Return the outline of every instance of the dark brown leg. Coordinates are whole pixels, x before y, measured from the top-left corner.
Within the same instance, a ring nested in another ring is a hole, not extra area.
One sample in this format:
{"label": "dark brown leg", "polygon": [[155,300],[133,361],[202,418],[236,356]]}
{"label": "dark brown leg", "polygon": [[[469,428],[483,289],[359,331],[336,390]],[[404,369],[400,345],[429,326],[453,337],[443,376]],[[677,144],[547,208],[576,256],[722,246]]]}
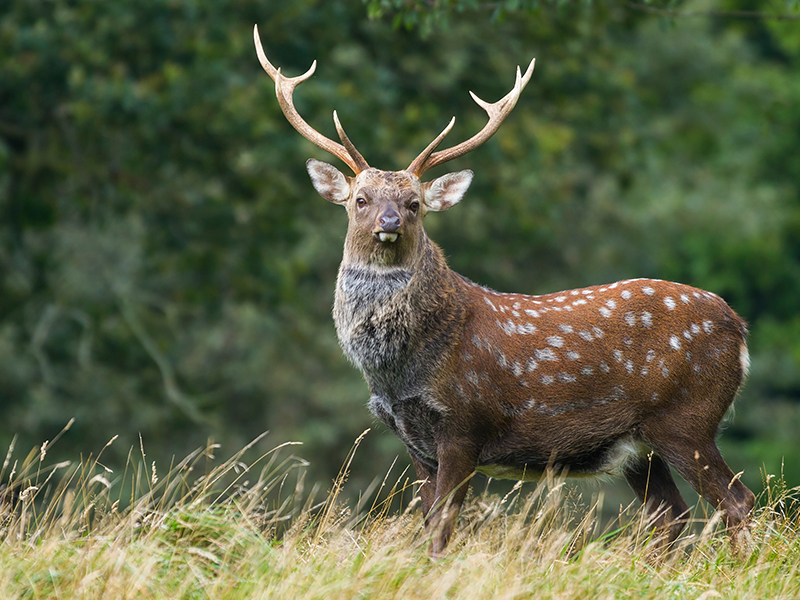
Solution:
{"label": "dark brown leg", "polygon": [[415,469],[417,479],[421,481],[419,491],[425,523],[427,528],[429,523],[428,519],[431,510],[434,504],[436,489],[437,472],[419,459],[414,454],[410,452],[411,459]]}
{"label": "dark brown leg", "polygon": [[657,534],[664,536],[663,543],[666,548],[675,541],[685,525],[689,510],[676,485],[667,463],[657,455],[653,454],[648,457],[641,458],[627,466],[625,470],[625,476],[630,486],[644,506],[647,514],[651,517]]}
{"label": "dark brown leg", "polygon": [[658,450],[692,487],[707,501],[717,509],[724,511],[724,518],[735,550],[745,549],[736,547],[741,543],[747,544],[749,516],[755,502],[755,496],[734,474],[725,462],[713,440],[705,443],[683,439],[680,444],[674,440],[665,445],[660,443]]}
{"label": "dark brown leg", "polygon": [[434,558],[441,555],[455,529],[459,512],[469,488],[469,481],[474,472],[476,464],[475,452],[468,446],[460,446],[450,442],[443,442],[438,445],[438,466],[436,482],[436,491],[433,503],[433,508],[429,516],[430,526],[434,534],[431,549],[431,554]]}

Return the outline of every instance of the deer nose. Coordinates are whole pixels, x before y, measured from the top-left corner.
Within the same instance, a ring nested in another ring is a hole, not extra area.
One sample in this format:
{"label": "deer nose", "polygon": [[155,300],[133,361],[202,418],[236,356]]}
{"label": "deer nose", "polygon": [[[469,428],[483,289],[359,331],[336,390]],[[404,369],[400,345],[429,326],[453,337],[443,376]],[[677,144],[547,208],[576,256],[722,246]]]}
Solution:
{"label": "deer nose", "polygon": [[392,233],[396,232],[401,228],[402,222],[401,218],[397,212],[393,210],[388,210],[379,217],[378,222],[380,228],[383,232]]}

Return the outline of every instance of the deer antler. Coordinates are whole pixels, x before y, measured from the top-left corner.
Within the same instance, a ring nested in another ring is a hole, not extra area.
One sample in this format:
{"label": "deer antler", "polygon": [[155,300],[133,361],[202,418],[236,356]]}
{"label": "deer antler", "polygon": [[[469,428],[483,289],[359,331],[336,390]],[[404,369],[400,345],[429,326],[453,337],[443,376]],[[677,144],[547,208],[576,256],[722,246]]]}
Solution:
{"label": "deer antler", "polygon": [[368,164],[346,135],[334,110],[334,121],[342,144],[336,142],[321,134],[310,126],[299,114],[294,106],[292,97],[295,87],[312,76],[316,68],[316,59],[305,74],[292,78],[283,77],[281,71],[272,65],[265,55],[256,24],[254,30],[254,42],[259,60],[263,68],[275,83],[276,96],[283,113],[291,125],[304,137],[320,148],[332,154],[344,162],[357,174],[370,168]]}
{"label": "deer antler", "polygon": [[482,130],[469,139],[451,148],[434,153],[433,152],[438,146],[453,126],[455,118],[452,119],[448,125],[442,132],[409,166],[406,170],[418,176],[433,167],[461,156],[480,146],[492,136],[498,129],[503,121],[515,106],[522,91],[527,84],[532,74],[535,63],[534,58],[529,65],[524,75],[521,75],[520,68],[517,66],[515,86],[505,97],[494,103],[488,103],[483,101],[472,92],[470,94],[475,102],[488,113],[489,120]]}

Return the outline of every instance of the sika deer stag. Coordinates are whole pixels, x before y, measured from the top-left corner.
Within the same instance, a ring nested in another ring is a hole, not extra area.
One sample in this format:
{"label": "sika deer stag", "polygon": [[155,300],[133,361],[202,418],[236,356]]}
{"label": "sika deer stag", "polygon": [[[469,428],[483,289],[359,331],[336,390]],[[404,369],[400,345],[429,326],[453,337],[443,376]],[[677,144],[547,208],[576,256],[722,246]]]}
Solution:
{"label": "sika deer stag", "polygon": [[351,178],[325,162],[309,159],[307,167],[313,186],[326,200],[346,207],[349,223],[336,288],[333,314],[339,340],[346,356],[363,372],[370,389],[369,409],[404,441],[416,469],[427,526],[433,531],[432,555],[440,555],[452,534],[471,477],[476,470],[495,478],[534,479],[550,466],[576,475],[622,474],[644,504],[665,544],[673,542],[683,527],[688,511],[670,472],[670,464],[712,505],[722,511],[733,542],[746,528],[754,497],[725,463],[714,441],[718,426],[748,372],[745,324],[719,296],[684,285],[657,280],[637,279],[537,296],[501,293],[479,286],[448,268],[442,252],[426,235],[422,220],[428,212],[447,210],[459,202],[473,179],[472,171],[458,171],[424,183],[419,179],[426,170],[472,151],[490,138],[513,108],[533,72],[534,60],[505,97],[492,105],[472,96],[489,115],[488,124],[475,136],[447,150],[434,152],[455,120],[404,170],[392,172],[371,168],[346,135],[335,112],[333,116],[341,145],[312,129],[293,107],[293,89],[314,74],[316,61],[304,75],[287,79],[266,58],[256,28],[253,35],[259,60],[275,84],[277,99],[287,119],[301,135],[346,163],[356,175]]}

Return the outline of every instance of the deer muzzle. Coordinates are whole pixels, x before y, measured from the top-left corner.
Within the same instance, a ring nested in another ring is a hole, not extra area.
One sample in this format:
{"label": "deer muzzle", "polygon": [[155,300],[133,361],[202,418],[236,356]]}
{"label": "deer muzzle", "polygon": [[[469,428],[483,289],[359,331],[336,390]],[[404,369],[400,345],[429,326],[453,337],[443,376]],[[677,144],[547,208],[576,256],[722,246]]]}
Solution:
{"label": "deer muzzle", "polygon": [[389,242],[390,243],[395,242],[402,233],[402,220],[400,216],[395,210],[390,208],[383,212],[378,218],[376,223],[376,227],[373,232],[376,237],[383,243]]}

